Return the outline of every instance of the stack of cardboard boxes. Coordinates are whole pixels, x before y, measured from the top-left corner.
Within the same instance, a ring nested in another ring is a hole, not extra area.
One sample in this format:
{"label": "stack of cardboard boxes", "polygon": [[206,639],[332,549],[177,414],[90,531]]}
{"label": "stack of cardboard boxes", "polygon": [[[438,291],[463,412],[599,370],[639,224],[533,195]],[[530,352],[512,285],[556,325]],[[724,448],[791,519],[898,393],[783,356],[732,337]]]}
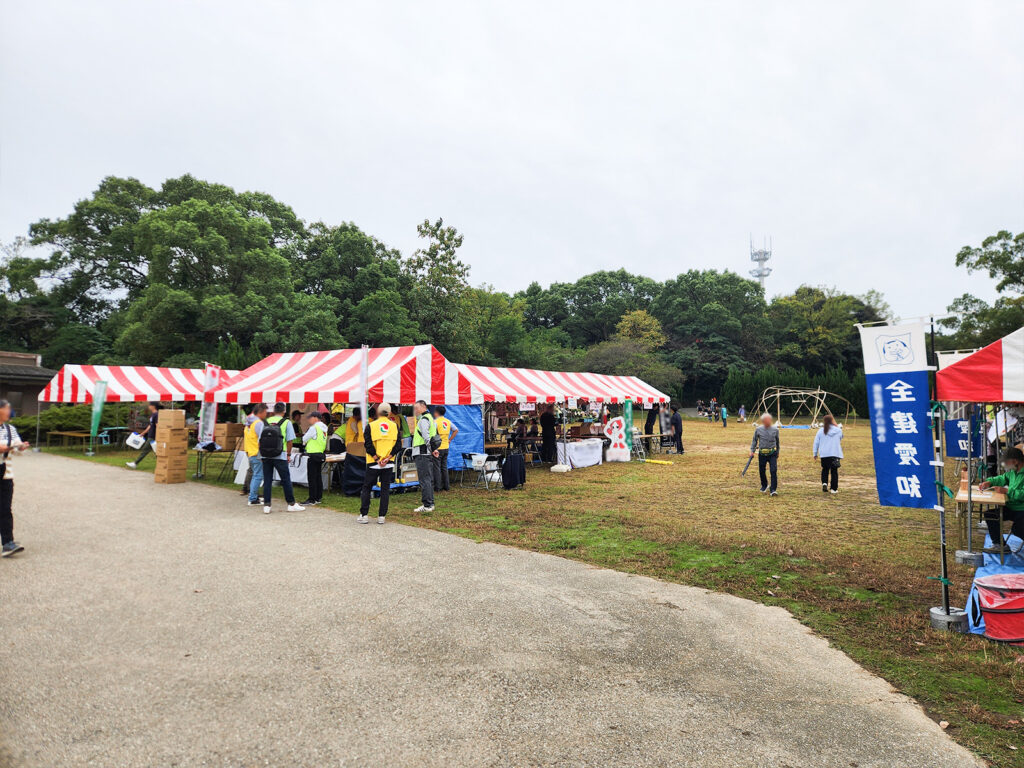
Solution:
{"label": "stack of cardboard boxes", "polygon": [[214,431],[214,442],[218,444],[222,450],[233,451],[241,448],[237,441],[244,436],[244,425],[239,423],[216,423]]}
{"label": "stack of cardboard boxes", "polygon": [[162,410],[159,414],[155,438],[155,449],[156,459],[155,482],[163,484],[186,482],[188,466],[188,435],[185,423],[185,410]]}

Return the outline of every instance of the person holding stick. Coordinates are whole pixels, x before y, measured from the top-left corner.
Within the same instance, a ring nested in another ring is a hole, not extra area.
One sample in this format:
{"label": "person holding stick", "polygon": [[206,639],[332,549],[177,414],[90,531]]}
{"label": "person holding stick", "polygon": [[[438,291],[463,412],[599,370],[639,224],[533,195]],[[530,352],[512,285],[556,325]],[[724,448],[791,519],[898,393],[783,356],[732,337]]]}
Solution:
{"label": "person holding stick", "polygon": [[[768,491],[772,497],[776,496],[778,483],[777,472],[777,461],[780,448],[779,429],[773,425],[773,420],[770,414],[766,413],[761,416],[761,423],[755,430],[750,449],[750,458],[757,454],[760,480],[761,484],[760,493]],[[770,486],[766,469],[770,470]]]}

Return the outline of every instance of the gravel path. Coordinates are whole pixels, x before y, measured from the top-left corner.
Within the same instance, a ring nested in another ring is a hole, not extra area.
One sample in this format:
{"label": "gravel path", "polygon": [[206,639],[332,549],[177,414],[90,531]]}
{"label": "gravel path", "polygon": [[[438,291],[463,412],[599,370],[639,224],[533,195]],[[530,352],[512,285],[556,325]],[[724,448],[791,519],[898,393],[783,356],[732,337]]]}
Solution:
{"label": "gravel path", "polygon": [[[357,526],[352,516],[321,510],[265,516],[230,491],[199,485],[158,486],[151,475],[36,454],[17,461],[16,531],[27,552],[0,562],[0,623],[4,638],[0,714],[8,762],[15,766],[621,766],[954,767],[983,765],[951,740],[915,705],[806,630],[784,611],[726,596],[397,524]],[[396,518],[408,501],[398,497]]]}

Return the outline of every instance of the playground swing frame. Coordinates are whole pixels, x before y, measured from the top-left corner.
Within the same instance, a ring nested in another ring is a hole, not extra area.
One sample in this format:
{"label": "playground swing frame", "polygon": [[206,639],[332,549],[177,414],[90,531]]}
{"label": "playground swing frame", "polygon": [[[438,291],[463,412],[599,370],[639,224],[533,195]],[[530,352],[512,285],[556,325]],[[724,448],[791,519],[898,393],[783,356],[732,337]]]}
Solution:
{"label": "playground swing frame", "polygon": [[[809,416],[812,427],[820,426],[822,418],[826,415],[832,416],[835,421],[844,424],[849,424],[851,415],[856,422],[856,411],[851,402],[840,396],[819,388],[796,388],[781,386],[772,386],[764,390],[753,411],[755,424],[757,415],[763,413],[773,414],[779,426],[792,427],[799,416]],[[845,405],[845,412],[841,421],[828,406],[827,398]],[[796,405],[796,409],[789,417],[788,421],[784,422],[782,412],[782,402],[788,399],[788,405]]]}

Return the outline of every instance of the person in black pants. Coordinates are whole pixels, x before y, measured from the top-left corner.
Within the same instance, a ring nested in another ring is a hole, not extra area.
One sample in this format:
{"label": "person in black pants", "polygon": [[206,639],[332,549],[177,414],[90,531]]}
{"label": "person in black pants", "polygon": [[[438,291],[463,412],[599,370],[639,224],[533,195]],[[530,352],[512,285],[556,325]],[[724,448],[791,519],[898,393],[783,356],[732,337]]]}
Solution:
{"label": "person in black pants", "polygon": [[373,489],[379,482],[380,488],[380,500],[378,516],[378,524],[384,524],[389,506],[390,486],[394,475],[395,457],[401,450],[400,429],[390,418],[390,405],[383,403],[377,408],[377,417],[364,428],[364,443],[366,450],[366,470],[361,492],[360,511],[357,523],[368,524],[368,515]]}
{"label": "person in black pants", "polygon": [[673,445],[677,454],[683,454],[684,450],[682,442],[682,420],[681,416],[678,412],[678,405],[674,403],[671,407],[672,414],[670,418],[670,426]]}
{"label": "person in black pants", "polygon": [[307,462],[307,483],[309,498],[302,502],[303,505],[314,505],[322,503],[323,491],[323,480],[322,473],[329,438],[324,416],[314,410],[307,418],[310,425],[304,435],[303,440]]}
{"label": "person in black pants", "polygon": [[139,464],[152,450],[151,441],[156,440],[156,431],[158,422],[159,406],[159,402],[151,402],[148,404],[149,414],[149,422],[147,426],[139,435],[146,439],[136,459],[126,463],[127,468],[135,469]]}
{"label": "person in black pants", "polygon": [[[779,429],[773,425],[772,417],[766,413],[761,417],[761,425],[756,428],[752,440],[750,452],[751,458],[757,453],[760,480],[762,493],[769,492],[771,496],[776,496],[778,484],[777,469],[778,456],[780,448]],[[766,470],[770,470],[770,485]]]}
{"label": "person in black pants", "polygon": [[6,400],[0,400],[0,539],[2,543],[1,555],[5,557],[21,552],[25,549],[13,539],[13,517],[12,510],[14,485],[12,475],[8,468],[8,461],[12,453],[24,451],[29,447],[29,443],[21,441],[17,431],[9,422],[11,412],[10,403]]}
{"label": "person in black pants", "polygon": [[555,429],[555,418],[552,405],[548,405],[543,413],[540,417],[540,422],[542,442],[542,461],[549,463],[553,463],[557,460]]}

